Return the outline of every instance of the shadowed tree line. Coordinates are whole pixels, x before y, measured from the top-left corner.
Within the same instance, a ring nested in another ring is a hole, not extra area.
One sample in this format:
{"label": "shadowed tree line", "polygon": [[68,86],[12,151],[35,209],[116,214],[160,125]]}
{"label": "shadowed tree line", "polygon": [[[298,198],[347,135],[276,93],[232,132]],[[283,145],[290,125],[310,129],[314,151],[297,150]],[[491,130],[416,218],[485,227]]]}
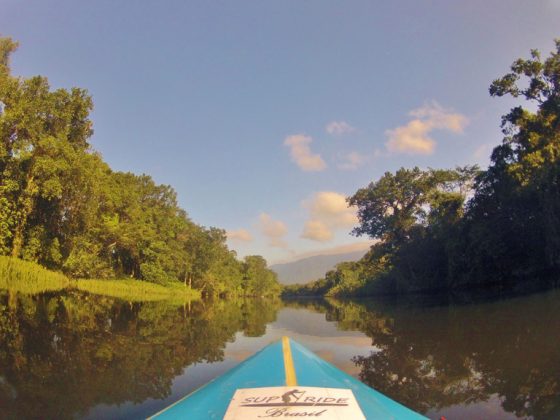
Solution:
{"label": "shadowed tree line", "polygon": [[0,38],[0,255],[7,255],[35,262],[54,270],[59,270],[72,277],[89,278],[109,278],[130,277],[161,284],[181,282],[208,295],[241,294],[254,295],[277,294],[280,288],[274,273],[268,269],[266,261],[261,256],[251,256],[240,262],[227,246],[225,230],[208,228],[195,224],[178,205],[175,191],[169,186],[156,184],[150,176],[113,171],[91,147],[89,140],[93,133],[92,124],[89,115],[93,107],[92,99],[86,91],[78,88],[51,90],[47,78],[40,76],[23,78],[10,75],[9,58],[18,45],[9,38]]}
{"label": "shadowed tree line", "polygon": [[493,82],[489,90],[493,97],[509,96],[526,99],[529,109],[518,105],[502,118],[503,141],[493,150],[488,170],[481,170],[474,165],[448,170],[402,168],[394,173],[389,172],[348,198],[349,205],[356,206],[360,225],[352,232],[359,236],[365,235],[378,241],[360,261],[342,263],[319,280],[307,285],[286,287],[284,294],[289,295],[306,295],[357,296],[496,287],[500,289],[527,290],[557,285],[560,266],[560,40],[556,40],[556,49],[543,61],[538,51],[533,50],[529,59],[518,59],[511,65],[511,72]]}

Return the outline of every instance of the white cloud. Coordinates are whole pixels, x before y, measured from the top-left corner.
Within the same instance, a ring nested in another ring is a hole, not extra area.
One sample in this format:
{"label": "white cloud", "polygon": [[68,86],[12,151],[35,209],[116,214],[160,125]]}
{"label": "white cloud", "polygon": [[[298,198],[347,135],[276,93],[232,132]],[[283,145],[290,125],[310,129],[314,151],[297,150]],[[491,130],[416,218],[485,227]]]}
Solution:
{"label": "white cloud", "polygon": [[304,238],[321,242],[326,242],[333,238],[335,229],[348,229],[357,224],[358,220],[356,214],[356,209],[348,207],[345,196],[335,192],[326,191],[315,193],[311,199],[304,201],[303,206],[309,210],[310,219],[306,222],[302,236]]}
{"label": "white cloud", "polygon": [[415,118],[404,125],[394,129],[390,129],[385,132],[388,138],[386,145],[388,151],[394,153],[419,154],[432,154],[435,149],[436,143],[429,135],[433,130],[442,130],[449,131],[456,134],[463,133],[464,129],[468,123],[468,119],[464,115],[447,110],[440,106],[437,102],[434,101],[420,108],[413,110],[408,114]]}
{"label": "white cloud", "polygon": [[308,145],[313,141],[311,137],[299,134],[286,137],[283,145],[290,147],[290,151],[292,159],[303,171],[321,171],[326,168],[326,164],[320,155],[312,153]]}
{"label": "white cloud", "polygon": [[227,231],[227,236],[229,240],[243,242],[249,242],[253,240],[252,236],[248,230],[244,229],[239,229],[237,230]]}
{"label": "white cloud", "polygon": [[356,170],[367,162],[368,157],[357,152],[351,152],[344,156],[343,155],[342,161],[338,165],[339,168],[345,170]]}
{"label": "white cloud", "polygon": [[435,147],[435,141],[427,135],[430,130],[426,124],[419,120],[413,120],[405,126],[391,130],[387,130],[386,133],[389,139],[386,146],[389,151],[395,153],[420,154],[432,154]]}
{"label": "white cloud", "polygon": [[288,246],[283,239],[287,232],[287,228],[285,224],[281,221],[272,219],[270,215],[266,213],[261,213],[259,216],[259,224],[261,231],[265,237],[267,237],[269,241],[269,245],[273,247],[285,248]]}
{"label": "white cloud", "polygon": [[322,219],[327,221],[332,225],[338,227],[348,227],[352,226],[358,221],[355,209],[348,207],[345,196],[336,192],[326,191],[317,193],[313,196],[312,200],[308,201],[306,205],[310,211],[310,213],[313,217]]}
{"label": "white cloud", "polygon": [[301,236],[304,238],[322,242],[330,241],[333,237],[333,233],[329,227],[323,222],[319,220],[308,220],[305,224],[303,232]]}
{"label": "white cloud", "polygon": [[325,128],[326,132],[331,135],[339,135],[348,134],[356,131],[356,129],[345,121],[333,121],[329,123],[328,123]]}

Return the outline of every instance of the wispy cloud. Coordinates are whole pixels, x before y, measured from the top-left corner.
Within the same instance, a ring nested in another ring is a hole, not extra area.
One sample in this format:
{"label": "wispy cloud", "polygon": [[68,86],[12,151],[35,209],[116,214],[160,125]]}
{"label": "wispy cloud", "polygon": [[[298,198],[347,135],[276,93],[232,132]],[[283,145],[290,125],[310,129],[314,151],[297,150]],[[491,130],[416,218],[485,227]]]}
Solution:
{"label": "wispy cloud", "polygon": [[457,134],[462,133],[468,122],[467,117],[463,115],[441,107],[437,102],[433,101],[420,108],[413,110],[409,114],[413,119],[403,126],[390,129],[385,132],[388,138],[386,145],[387,150],[392,153],[419,154],[431,154],[435,151],[436,144],[435,140],[430,137],[430,133],[435,130],[442,130],[451,132]]}
{"label": "wispy cloud", "polygon": [[261,213],[259,216],[259,226],[264,236],[267,237],[269,245],[273,247],[284,248],[288,247],[283,238],[287,233],[287,228],[285,224],[281,221],[272,219],[270,215],[266,213]]}
{"label": "wispy cloud", "polygon": [[309,200],[304,201],[303,206],[308,209],[310,218],[306,223],[302,235],[303,238],[321,242],[326,242],[333,238],[333,230],[342,228],[347,229],[354,226],[358,221],[355,209],[348,207],[345,196],[336,192],[328,191],[315,193]]}
{"label": "wispy cloud", "polygon": [[230,240],[240,242],[250,242],[254,239],[253,238],[249,231],[245,229],[237,229],[239,230],[235,230],[227,231],[227,238]]}
{"label": "wispy cloud", "polygon": [[285,137],[284,145],[290,148],[291,158],[303,171],[321,171],[325,169],[327,165],[326,164],[319,154],[313,154],[310,149],[309,144],[313,141],[311,137],[300,134],[298,134]]}
{"label": "wispy cloud", "polygon": [[331,135],[339,135],[348,134],[356,131],[356,129],[345,121],[332,121],[327,124],[325,128],[326,132]]}
{"label": "wispy cloud", "polygon": [[350,152],[342,157],[341,161],[338,165],[339,168],[343,170],[355,170],[364,165],[368,160],[368,156],[361,154],[357,152]]}

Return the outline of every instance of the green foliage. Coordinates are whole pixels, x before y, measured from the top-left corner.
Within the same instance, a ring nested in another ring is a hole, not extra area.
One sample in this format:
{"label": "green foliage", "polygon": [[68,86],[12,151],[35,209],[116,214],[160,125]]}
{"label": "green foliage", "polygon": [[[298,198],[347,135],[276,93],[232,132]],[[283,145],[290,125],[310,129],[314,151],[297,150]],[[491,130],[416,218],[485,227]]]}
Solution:
{"label": "green foliage", "polygon": [[536,105],[535,113],[518,105],[502,118],[504,137],[502,144],[496,147],[492,154],[492,163],[487,171],[478,178],[476,194],[470,206],[468,232],[471,243],[469,254],[479,265],[483,264],[491,270],[477,271],[481,276],[494,275],[502,283],[510,276],[522,278],[554,276],[560,267],[560,76],[560,40],[556,40],[556,50],[543,62],[538,51],[532,51],[530,60],[519,59],[514,62],[509,73],[493,82],[490,90],[491,96],[505,96],[522,97]]}
{"label": "green foliage", "polygon": [[93,131],[89,115],[94,104],[86,90],[76,88],[52,90],[45,77],[19,78],[10,75],[9,58],[18,45],[8,38],[0,39],[0,255],[10,255],[34,262],[76,278],[98,278],[102,279],[128,277],[162,285],[183,284],[199,290],[206,295],[278,294],[280,288],[269,272],[264,271],[255,277],[245,275],[246,263],[237,260],[235,253],[227,248],[225,230],[197,226],[178,205],[175,191],[169,186],[156,184],[150,176],[112,171],[88,143]]}
{"label": "green foliage", "polygon": [[432,173],[423,171],[416,167],[411,170],[400,168],[394,175],[388,172],[378,181],[370,184],[367,188],[358,190],[355,195],[348,199],[349,205],[358,207],[358,215],[361,225],[354,230],[355,235],[367,235],[371,237],[389,241],[401,242],[406,240],[410,231],[415,224],[422,223],[425,218],[424,206],[427,202],[430,191],[434,189],[436,180]]}
{"label": "green foliage", "polygon": [[64,271],[74,278],[108,278],[113,277],[114,273],[109,260],[98,257],[102,254],[102,244],[94,242],[83,237],[79,237],[74,239],[72,247],[68,256],[64,262],[62,267]]}
{"label": "green foliage", "polygon": [[330,296],[361,296],[379,294],[405,293],[447,288],[449,280],[446,259],[451,251],[450,241],[462,219],[466,197],[478,171],[478,167],[465,167],[452,170],[421,170],[417,168],[410,170],[402,168],[394,174],[387,173],[378,181],[371,184],[348,199],[349,204],[357,206],[360,225],[353,232],[358,235],[366,235],[379,240],[363,258],[357,262],[339,264],[336,269],[327,273],[325,278],[306,286],[285,289],[284,294],[308,295],[319,294]]}
{"label": "green foliage", "polygon": [[9,74],[9,61],[11,54],[18,48],[18,44],[9,38],[0,38],[0,70],[2,70],[4,75]]}
{"label": "green foliage", "polygon": [[34,263],[29,262],[6,256],[0,256],[0,289],[5,289],[25,294],[35,294],[48,291],[61,290],[69,285],[69,279],[62,274],[50,271]]}
{"label": "green foliage", "polygon": [[[532,51],[530,60],[520,59],[514,62],[509,73],[493,82],[490,88],[490,95],[521,97],[536,104],[536,112],[517,106],[502,118],[504,140],[493,151],[489,168],[485,172],[473,167],[440,170],[400,169],[394,174],[388,173],[348,199],[349,204],[357,206],[360,225],[353,232],[380,240],[362,260],[352,265],[340,266],[313,284],[285,289],[284,294],[366,295],[410,293],[480,287],[496,287],[532,290],[557,284],[560,270],[560,39],[555,51],[543,62],[538,51]],[[468,194],[474,197],[466,203]]]}
{"label": "green foliage", "polygon": [[448,216],[453,216],[461,210],[465,195],[465,187],[472,179],[477,170],[476,167],[457,168],[456,170],[431,170],[423,171],[416,167],[411,170],[401,168],[394,175],[387,171],[382,178],[376,182],[372,182],[368,187],[358,190],[348,201],[349,205],[357,207],[360,224],[354,231],[357,236],[365,235],[399,246],[409,240],[415,227],[427,225],[431,221]]}
{"label": "green foliage", "polygon": [[155,283],[162,285],[169,283],[171,279],[163,269],[161,266],[155,263],[148,262],[140,264],[140,270],[141,278],[148,282]]}
{"label": "green foliage", "polygon": [[28,295],[34,295],[49,291],[56,291],[70,288],[74,288],[94,294],[116,297],[127,301],[138,302],[158,300],[165,300],[169,302],[182,302],[201,298],[199,292],[177,282],[165,286],[143,281],[131,279],[109,280],[80,279],[72,281],[62,274],[48,270],[37,264],[12,257],[0,256],[0,288]]}
{"label": "green foliage", "polygon": [[281,288],[278,282],[276,273],[267,268],[267,262],[262,256],[247,256],[244,261],[243,268],[243,289],[245,295],[254,296],[274,296],[279,294]]}

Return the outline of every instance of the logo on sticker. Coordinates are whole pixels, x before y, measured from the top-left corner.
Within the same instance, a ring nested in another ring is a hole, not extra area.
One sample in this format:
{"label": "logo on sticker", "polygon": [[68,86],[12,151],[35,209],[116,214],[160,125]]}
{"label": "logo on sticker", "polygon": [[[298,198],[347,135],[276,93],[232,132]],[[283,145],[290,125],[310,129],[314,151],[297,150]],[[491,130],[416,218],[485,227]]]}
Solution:
{"label": "logo on sticker", "polygon": [[286,392],[282,395],[278,395],[255,397],[246,397],[241,403],[242,406],[247,407],[259,407],[306,406],[348,406],[348,398],[325,397],[325,396],[310,395],[306,391],[296,389]]}
{"label": "logo on sticker", "polygon": [[273,387],[269,388],[240,389],[236,391],[226,414],[226,419],[249,419],[294,417],[319,417],[323,419],[340,418],[350,418],[357,419],[364,418],[351,390],[342,389],[305,387]]}

